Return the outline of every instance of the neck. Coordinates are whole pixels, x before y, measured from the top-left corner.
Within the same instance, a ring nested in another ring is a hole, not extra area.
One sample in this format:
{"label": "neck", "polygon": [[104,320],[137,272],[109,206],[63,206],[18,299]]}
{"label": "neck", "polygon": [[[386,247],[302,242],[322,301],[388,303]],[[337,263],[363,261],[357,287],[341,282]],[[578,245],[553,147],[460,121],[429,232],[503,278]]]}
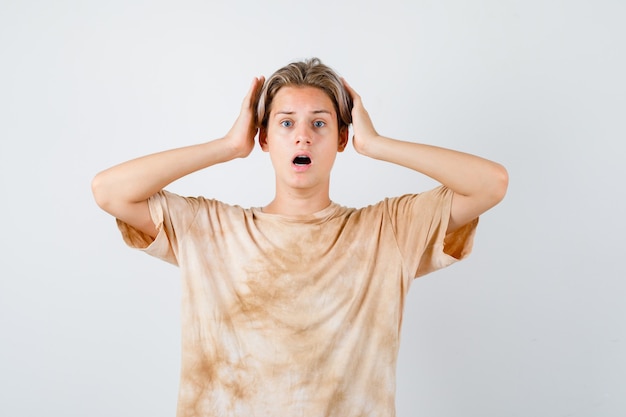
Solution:
{"label": "neck", "polygon": [[331,204],[328,189],[324,192],[318,192],[312,193],[298,190],[287,193],[281,193],[277,192],[275,198],[267,205],[263,209],[264,213],[277,214],[292,216],[308,215],[317,212],[326,208]]}

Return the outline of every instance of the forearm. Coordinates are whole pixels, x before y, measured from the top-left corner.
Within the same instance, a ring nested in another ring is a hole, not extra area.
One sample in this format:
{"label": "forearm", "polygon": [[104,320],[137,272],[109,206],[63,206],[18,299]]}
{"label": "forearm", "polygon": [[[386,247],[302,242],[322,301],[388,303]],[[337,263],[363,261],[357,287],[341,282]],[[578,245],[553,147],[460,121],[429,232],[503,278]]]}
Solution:
{"label": "forearm", "polygon": [[429,145],[401,141],[381,136],[375,130],[368,113],[363,106],[361,98],[344,80],[344,85],[350,93],[353,99],[352,119],[354,132],[353,143],[357,152],[375,159],[386,161],[412,169],[434,179],[454,192],[447,231],[455,230],[479,216],[502,200],[508,187],[508,173],[502,165],[474,155]]}
{"label": "forearm", "polygon": [[461,152],[430,145],[401,141],[381,136],[377,136],[374,140],[368,141],[367,146],[360,150],[361,153],[370,157],[396,164],[412,169],[436,180],[458,194],[465,196],[481,195],[499,201],[502,197],[502,193],[506,188],[506,170],[499,164],[477,156]]}
{"label": "forearm", "polygon": [[189,174],[216,164],[234,159],[238,156],[237,151],[228,145],[224,139],[218,139],[210,142],[160,152],[128,161],[105,170],[96,175],[92,183],[93,194],[98,204],[103,207],[112,202],[129,203],[136,203],[146,200],[172,182]]}

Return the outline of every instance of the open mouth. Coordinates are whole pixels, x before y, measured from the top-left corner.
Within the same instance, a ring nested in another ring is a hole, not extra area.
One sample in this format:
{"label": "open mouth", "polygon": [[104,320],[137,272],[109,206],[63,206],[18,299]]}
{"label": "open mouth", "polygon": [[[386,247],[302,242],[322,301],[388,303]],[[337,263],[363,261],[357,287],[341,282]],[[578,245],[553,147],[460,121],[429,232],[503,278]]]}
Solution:
{"label": "open mouth", "polygon": [[293,160],[293,164],[297,166],[305,166],[311,164],[311,160],[310,157],[303,155],[298,155],[300,156],[296,156]]}

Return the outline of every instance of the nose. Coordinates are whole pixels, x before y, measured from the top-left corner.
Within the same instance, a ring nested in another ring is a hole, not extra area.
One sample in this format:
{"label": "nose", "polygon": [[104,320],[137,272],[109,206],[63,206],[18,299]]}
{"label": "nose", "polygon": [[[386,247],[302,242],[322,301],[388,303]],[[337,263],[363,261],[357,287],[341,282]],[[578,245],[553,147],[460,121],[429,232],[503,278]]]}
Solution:
{"label": "nose", "polygon": [[311,145],[312,141],[312,134],[311,129],[307,126],[300,125],[297,129],[296,131],[295,140],[297,145]]}

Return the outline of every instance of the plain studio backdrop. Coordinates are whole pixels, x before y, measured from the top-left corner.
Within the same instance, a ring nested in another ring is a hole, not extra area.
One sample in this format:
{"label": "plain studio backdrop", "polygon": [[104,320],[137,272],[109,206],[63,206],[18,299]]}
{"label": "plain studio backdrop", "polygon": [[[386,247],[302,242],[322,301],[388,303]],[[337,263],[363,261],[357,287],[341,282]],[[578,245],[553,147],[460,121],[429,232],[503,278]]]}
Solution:
{"label": "plain studio backdrop", "polygon": [[[0,0],[0,183],[2,188],[0,282],[0,415],[9,417],[44,416],[85,417],[173,417],[177,396],[180,354],[179,278],[177,268],[124,246],[113,219],[95,206],[90,189],[91,178],[100,170],[137,156],[224,136],[232,124],[253,76],[267,75],[293,60],[317,56],[344,76],[361,95],[378,131],[387,136],[457,149],[498,161],[509,169],[510,185],[506,200],[481,218],[473,254],[465,261],[415,281],[407,299],[398,367],[397,415],[405,417],[623,417],[626,413],[626,269],[624,265],[626,100],[625,4],[622,0],[582,1],[498,0],[390,1],[66,1]],[[331,189],[332,200],[347,206],[365,206],[388,196],[428,190],[435,183],[412,171],[362,157],[351,146],[337,158]],[[167,187],[183,195],[203,195],[246,206],[262,206],[272,199],[274,186],[270,158],[257,147],[251,156],[196,173]]]}

